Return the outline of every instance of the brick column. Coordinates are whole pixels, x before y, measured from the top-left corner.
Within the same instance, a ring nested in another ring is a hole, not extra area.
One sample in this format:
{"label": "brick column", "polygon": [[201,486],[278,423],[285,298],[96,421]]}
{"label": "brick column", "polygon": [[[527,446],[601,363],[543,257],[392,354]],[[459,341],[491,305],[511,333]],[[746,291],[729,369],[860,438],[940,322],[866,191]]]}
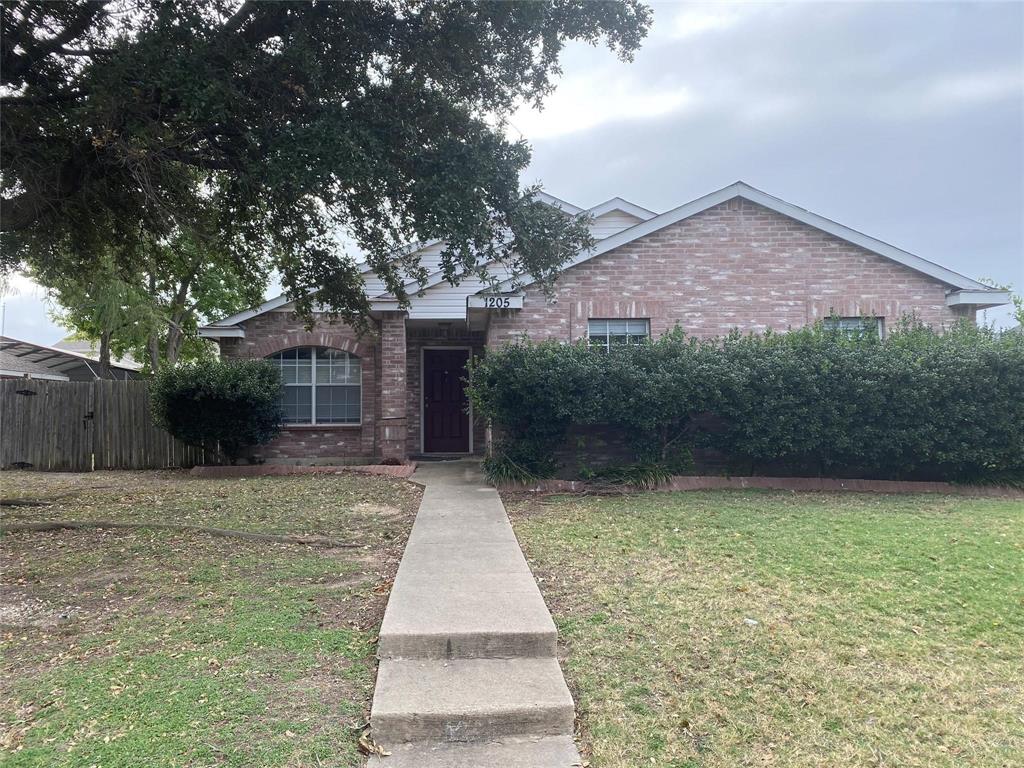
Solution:
{"label": "brick column", "polygon": [[378,427],[378,445],[382,458],[407,460],[407,389],[406,376],[407,356],[406,333],[406,312],[387,312],[382,315],[380,328],[381,348],[381,417]]}

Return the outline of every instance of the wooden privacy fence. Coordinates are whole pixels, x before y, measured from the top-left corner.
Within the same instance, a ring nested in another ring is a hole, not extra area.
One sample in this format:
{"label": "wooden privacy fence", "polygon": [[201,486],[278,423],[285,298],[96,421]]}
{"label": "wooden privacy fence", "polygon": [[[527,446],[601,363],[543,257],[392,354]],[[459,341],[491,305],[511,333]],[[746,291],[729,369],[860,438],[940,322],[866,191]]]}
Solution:
{"label": "wooden privacy fence", "polygon": [[102,469],[134,469],[186,467],[205,463],[202,450],[185,445],[154,425],[150,413],[149,382],[140,380],[119,381],[69,382],[27,379],[0,380],[0,469],[18,468],[42,470],[87,471]]}

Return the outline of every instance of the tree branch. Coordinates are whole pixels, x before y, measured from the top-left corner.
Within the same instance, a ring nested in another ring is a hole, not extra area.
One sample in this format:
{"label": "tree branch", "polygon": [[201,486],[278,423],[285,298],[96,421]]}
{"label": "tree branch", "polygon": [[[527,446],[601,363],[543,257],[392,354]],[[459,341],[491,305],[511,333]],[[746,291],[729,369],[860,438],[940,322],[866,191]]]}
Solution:
{"label": "tree branch", "polygon": [[230,18],[224,23],[224,30],[231,33],[236,32],[255,12],[257,8],[257,3],[252,0],[246,0]]}
{"label": "tree branch", "polygon": [[107,1],[96,3],[86,3],[78,6],[78,15],[70,20],[63,29],[50,38],[41,39],[32,34],[30,29],[31,21],[27,17],[21,24],[17,24],[4,31],[26,52],[18,53],[13,50],[13,46],[5,48],[3,80],[4,84],[12,84],[26,77],[29,71],[43,59],[56,52],[85,33],[101,16],[106,14]]}

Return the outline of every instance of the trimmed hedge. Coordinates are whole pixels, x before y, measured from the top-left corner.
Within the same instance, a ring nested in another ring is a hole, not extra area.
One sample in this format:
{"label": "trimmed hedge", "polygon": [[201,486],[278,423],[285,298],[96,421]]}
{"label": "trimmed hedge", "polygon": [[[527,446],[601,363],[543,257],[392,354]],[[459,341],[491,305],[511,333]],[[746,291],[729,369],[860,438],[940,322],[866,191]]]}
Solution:
{"label": "trimmed hedge", "polygon": [[161,370],[155,378],[151,393],[151,405],[155,423],[187,444],[213,450],[218,447],[232,464],[250,447],[264,443],[276,436],[281,428],[281,411],[279,401],[282,384],[278,367],[264,360],[247,360],[231,361],[201,360]]}
{"label": "trimmed hedge", "polygon": [[551,476],[557,468],[555,454],[569,426],[602,424],[621,428],[630,435],[636,466],[678,472],[695,447],[710,447],[723,452],[734,470],[901,479],[938,479],[968,482],[1024,479],[1024,335],[997,333],[963,323],[942,335],[919,325],[904,324],[883,341],[871,333],[853,337],[819,325],[786,333],[751,334],[699,341],[676,330],[649,344],[614,348],[610,353],[552,342],[512,344],[473,363],[469,390],[476,412],[490,419],[502,435],[487,466],[499,478]]}

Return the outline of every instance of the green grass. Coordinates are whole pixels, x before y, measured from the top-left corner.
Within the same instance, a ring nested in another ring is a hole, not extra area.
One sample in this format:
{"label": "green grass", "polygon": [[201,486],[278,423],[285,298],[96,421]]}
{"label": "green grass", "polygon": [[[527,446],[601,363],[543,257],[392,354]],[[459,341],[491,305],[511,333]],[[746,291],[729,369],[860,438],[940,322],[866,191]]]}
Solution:
{"label": "green grass", "polygon": [[638,495],[608,498],[511,501],[510,513],[566,644],[565,670],[577,697],[584,740],[595,768],[655,765],[669,768],[756,765],[1010,766],[1024,762],[1024,502],[929,496],[842,495],[723,492]]}
{"label": "green grass", "polygon": [[4,766],[361,766],[355,746],[358,728],[367,718],[375,671],[375,639],[387,591],[419,497],[412,487],[394,480],[356,476],[307,476],[215,481],[191,478],[181,473],[139,473],[77,475],[11,474],[0,476],[4,498],[59,498],[53,506],[5,508],[5,519],[154,519],[265,531],[319,533],[363,545],[358,548],[325,550],[151,530],[70,531],[4,535],[0,641],[3,680],[0,693],[0,759]]}

